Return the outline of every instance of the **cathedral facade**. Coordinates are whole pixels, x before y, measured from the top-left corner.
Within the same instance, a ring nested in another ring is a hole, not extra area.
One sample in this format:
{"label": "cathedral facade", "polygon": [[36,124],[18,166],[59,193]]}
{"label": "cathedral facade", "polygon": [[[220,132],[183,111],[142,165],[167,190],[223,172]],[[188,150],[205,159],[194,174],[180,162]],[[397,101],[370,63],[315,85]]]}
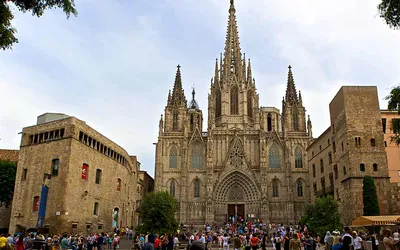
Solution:
{"label": "cathedral facade", "polygon": [[211,90],[208,97],[208,107],[207,128],[203,128],[203,113],[196,101],[194,89],[188,103],[182,86],[180,65],[178,67],[173,88],[169,93],[164,115],[159,121],[159,136],[156,146],[155,189],[167,191],[176,198],[179,204],[178,221],[184,224],[197,224],[228,221],[239,218],[246,220],[260,219],[265,222],[276,223],[297,223],[300,219],[311,200],[310,191],[308,162],[306,150],[312,139],[311,122],[306,116],[300,91],[296,90],[291,67],[289,65],[286,93],[282,101],[282,110],[272,107],[260,107],[256,84],[252,74],[251,64],[241,52],[233,0],[231,0],[226,40],[224,52],[215,63],[215,72],[211,82]]}

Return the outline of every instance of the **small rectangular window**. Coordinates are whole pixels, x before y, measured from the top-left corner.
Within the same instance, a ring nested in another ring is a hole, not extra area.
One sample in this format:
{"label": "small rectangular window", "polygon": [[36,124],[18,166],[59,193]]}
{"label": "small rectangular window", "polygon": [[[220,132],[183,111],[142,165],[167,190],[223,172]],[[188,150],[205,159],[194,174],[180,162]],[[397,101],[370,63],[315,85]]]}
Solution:
{"label": "small rectangular window", "polygon": [[99,208],[99,203],[97,202],[94,203],[94,208],[93,215],[98,216]]}
{"label": "small rectangular window", "polygon": [[22,181],[25,181],[27,178],[27,170],[28,169],[24,168],[22,174],[22,179],[21,177]]}
{"label": "small rectangular window", "polygon": [[117,191],[120,191],[121,189],[121,180],[122,179],[118,178],[117,183]]}
{"label": "small rectangular window", "polygon": [[81,179],[86,180],[88,179],[88,171],[89,165],[84,163],[82,166]]}
{"label": "small rectangular window", "polygon": [[384,133],[386,133],[386,118],[382,118],[383,134]]}
{"label": "small rectangular window", "polygon": [[335,142],[332,142],[333,153],[337,152],[336,151],[336,146]]}
{"label": "small rectangular window", "polygon": [[315,164],[312,165],[313,176],[315,179],[316,175],[316,169]]}
{"label": "small rectangular window", "polygon": [[324,166],[323,159],[320,159],[320,168],[322,174],[324,171]]}
{"label": "small rectangular window", "polygon": [[101,230],[103,227],[103,225],[99,224],[98,226],[98,230]]}
{"label": "small rectangular window", "polygon": [[60,138],[63,138],[64,136],[65,129],[63,128],[61,129],[60,130]]}
{"label": "small rectangular window", "polygon": [[102,170],[100,169],[96,169],[96,178],[95,182],[96,184],[100,184],[101,180]]}
{"label": "small rectangular window", "polygon": [[387,143],[388,142],[384,141],[384,146],[387,147]]}
{"label": "small rectangular window", "polygon": [[329,164],[333,163],[332,162],[332,154],[330,151],[328,155],[329,157]]}
{"label": "small rectangular window", "polygon": [[59,159],[53,159],[52,162],[52,176],[58,176],[59,166]]}
{"label": "small rectangular window", "polygon": [[76,229],[77,227],[77,223],[73,223],[72,225],[72,229]]}

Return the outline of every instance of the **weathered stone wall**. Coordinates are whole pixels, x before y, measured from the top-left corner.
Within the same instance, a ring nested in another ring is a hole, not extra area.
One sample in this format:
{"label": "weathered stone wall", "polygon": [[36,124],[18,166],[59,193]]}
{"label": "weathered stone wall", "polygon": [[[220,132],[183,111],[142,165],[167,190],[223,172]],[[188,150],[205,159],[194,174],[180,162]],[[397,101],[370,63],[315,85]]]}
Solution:
{"label": "weathered stone wall", "polygon": [[[49,192],[46,209],[45,227],[47,225],[52,233],[64,232],[105,231],[112,230],[112,224],[114,208],[119,208],[118,226],[132,226],[133,222],[136,187],[136,167],[131,163],[129,155],[120,147],[81,121],[73,117],[29,127],[23,129],[20,152],[10,226],[10,231],[13,232],[36,227],[38,212],[33,212],[33,201],[35,196],[40,196],[44,178],[44,174],[52,174],[52,159],[59,159],[59,168],[58,175],[51,178],[49,182]],[[46,132],[64,128],[64,134],[60,138],[32,143],[32,135],[42,134]],[[82,164],[88,164],[87,180],[82,179]],[[99,184],[96,183],[96,169],[102,170]],[[112,149],[106,152],[99,152],[100,146],[100,141],[104,147]],[[95,215],[94,208],[94,202],[98,202],[98,210]],[[118,179],[122,181],[117,191]],[[26,170],[26,179],[22,176]]]}

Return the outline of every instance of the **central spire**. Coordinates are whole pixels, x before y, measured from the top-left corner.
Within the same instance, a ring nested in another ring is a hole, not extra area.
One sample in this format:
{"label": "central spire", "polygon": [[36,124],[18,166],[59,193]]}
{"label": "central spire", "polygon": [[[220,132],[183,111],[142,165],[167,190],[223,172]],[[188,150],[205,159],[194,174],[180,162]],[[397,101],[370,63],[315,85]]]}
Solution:
{"label": "central spire", "polygon": [[224,67],[223,71],[225,78],[231,74],[235,74],[239,78],[241,74],[242,70],[242,62],[240,45],[239,40],[238,31],[235,13],[236,13],[234,4],[234,0],[230,0],[229,17],[227,31],[225,47],[224,58]]}

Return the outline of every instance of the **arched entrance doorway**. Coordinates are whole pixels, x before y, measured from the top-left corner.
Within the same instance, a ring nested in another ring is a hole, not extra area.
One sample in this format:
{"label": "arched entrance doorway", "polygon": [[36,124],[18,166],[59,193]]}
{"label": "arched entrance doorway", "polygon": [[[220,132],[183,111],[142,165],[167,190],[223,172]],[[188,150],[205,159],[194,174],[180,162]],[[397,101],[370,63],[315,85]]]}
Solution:
{"label": "arched entrance doorway", "polygon": [[260,209],[260,196],[258,187],[251,177],[240,171],[234,171],[222,179],[218,184],[216,190],[214,199],[215,201],[215,219],[217,222],[228,221],[246,220],[249,214],[258,216]]}
{"label": "arched entrance doorway", "polygon": [[118,227],[119,212],[119,208],[117,206],[115,209],[114,207],[113,216],[113,222],[112,224],[113,228]]}

